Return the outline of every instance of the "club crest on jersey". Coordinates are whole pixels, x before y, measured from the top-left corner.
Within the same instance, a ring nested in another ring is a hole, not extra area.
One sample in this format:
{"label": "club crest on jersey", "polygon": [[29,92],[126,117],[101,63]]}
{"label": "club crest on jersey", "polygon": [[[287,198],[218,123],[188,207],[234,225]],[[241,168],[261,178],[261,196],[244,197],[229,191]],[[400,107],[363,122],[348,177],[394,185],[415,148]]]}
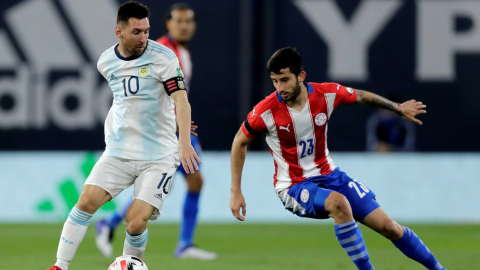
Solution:
{"label": "club crest on jersey", "polygon": [[307,189],[303,189],[301,193],[301,197],[300,195],[302,201],[305,203],[309,200],[309,191]]}
{"label": "club crest on jersey", "polygon": [[147,76],[149,73],[149,67],[147,66],[143,67],[140,67],[138,71],[138,76],[142,78]]}
{"label": "club crest on jersey", "polygon": [[179,79],[178,81],[178,85],[179,89],[186,89],[185,82],[184,81]]}
{"label": "club crest on jersey", "polygon": [[315,124],[318,126],[322,126],[326,123],[327,119],[327,117],[325,113],[320,113],[316,115],[315,120]]}
{"label": "club crest on jersey", "polygon": [[348,93],[353,94],[353,89],[349,87],[346,87],[347,92],[350,92]]}

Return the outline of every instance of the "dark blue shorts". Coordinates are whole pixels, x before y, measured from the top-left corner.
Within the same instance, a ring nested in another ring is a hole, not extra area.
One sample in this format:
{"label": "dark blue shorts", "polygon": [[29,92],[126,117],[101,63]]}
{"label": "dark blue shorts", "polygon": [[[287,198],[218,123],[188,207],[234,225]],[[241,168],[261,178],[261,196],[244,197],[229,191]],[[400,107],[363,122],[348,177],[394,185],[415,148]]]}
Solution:
{"label": "dark blue shorts", "polygon": [[[198,137],[191,135],[191,143],[197,154],[201,159],[201,153],[202,151],[200,143]],[[177,169],[177,172],[181,173],[184,177],[186,174],[186,173],[184,169],[182,164],[181,163]],[[200,163],[196,162],[199,167],[200,169]],[[178,138],[178,133],[177,136]]]}
{"label": "dark blue shorts", "polygon": [[288,195],[301,206],[296,209],[286,209],[301,217],[307,217],[319,219],[324,219],[329,218],[328,214],[325,210],[324,205],[327,198],[332,191],[340,193],[346,197],[351,205],[353,217],[358,221],[362,221],[367,215],[380,206],[375,200],[375,196],[374,192],[358,181],[351,178],[337,167],[333,172],[327,175],[316,176],[307,179],[291,187],[288,191]]}

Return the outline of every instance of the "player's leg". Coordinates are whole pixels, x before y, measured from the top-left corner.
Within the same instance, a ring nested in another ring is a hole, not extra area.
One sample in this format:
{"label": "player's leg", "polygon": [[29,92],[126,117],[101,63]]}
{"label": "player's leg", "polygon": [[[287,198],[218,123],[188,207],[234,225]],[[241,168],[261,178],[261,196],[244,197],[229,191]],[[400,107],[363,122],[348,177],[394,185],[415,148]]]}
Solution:
{"label": "player's leg", "polygon": [[[203,182],[202,172],[198,171],[192,174],[186,174],[182,165],[176,170],[184,176],[187,184],[187,192],[184,203],[183,208],[179,239],[174,255],[179,258],[188,258],[208,260],[216,259],[217,254],[212,252],[207,251],[194,246],[194,235],[195,233],[199,208],[199,200]],[[199,140],[196,136],[191,136],[192,145],[199,156],[201,157],[201,148]]]}
{"label": "player's leg", "polygon": [[426,246],[414,232],[408,228],[400,225],[394,220],[389,217],[382,208],[379,207],[365,217],[362,223],[376,231],[388,239],[391,240],[394,245],[408,257],[422,264],[428,269],[432,269],[439,270],[444,269],[435,257]]}
{"label": "player's leg", "polygon": [[93,185],[85,185],[78,201],[71,211],[64,225],[61,235],[57,252],[57,262],[54,264],[63,270],[67,270],[69,265],[84,237],[88,227],[90,220],[95,212],[106,202],[113,197],[101,187]]}
{"label": "player's leg", "polygon": [[198,212],[199,206],[198,208],[201,189],[203,182],[201,172],[198,171],[192,174],[183,174],[183,167],[181,171],[184,176],[187,184],[187,190],[183,206],[182,217],[179,239],[175,253],[176,257],[187,248],[193,244],[194,235],[195,231]]}
{"label": "player's leg", "polygon": [[328,212],[330,217],[334,218],[335,224],[335,233],[338,241],[358,268],[362,270],[367,269],[369,270],[374,269],[369,259],[369,255],[362,236],[360,229],[355,221],[353,217],[352,210],[349,202],[345,196],[337,192],[318,187],[314,199],[314,208],[316,213]]}
{"label": "player's leg", "polygon": [[118,209],[107,218],[106,219],[102,219],[96,222],[95,226],[96,232],[96,243],[97,247],[102,254],[106,257],[110,257],[113,252],[112,239],[113,241],[115,229],[122,220],[124,220],[128,209],[133,201],[133,194],[132,197],[128,200]]}
{"label": "player's leg", "polygon": [[63,270],[67,270],[69,265],[75,254],[78,247],[83,239],[91,218],[94,213],[106,202],[118,195],[121,191],[130,186],[133,182],[132,176],[128,173],[129,169],[129,164],[119,159],[103,155],[95,165],[86,181],[82,192],[76,205],[71,211],[63,229],[57,253],[57,261],[56,265]]}
{"label": "player's leg", "polygon": [[148,233],[147,224],[148,220],[156,220],[160,215],[164,201],[170,190],[176,169],[180,162],[177,154],[173,154],[159,160],[153,161],[138,161],[134,162],[136,170],[140,172],[134,183],[134,200],[127,212],[126,217],[126,238],[124,244],[123,255],[133,255],[142,258],[145,251],[148,239]]}
{"label": "player's leg", "polygon": [[155,207],[146,202],[141,200],[135,199],[130,206],[125,217],[126,225],[126,237],[124,245],[123,255],[133,255],[141,258],[143,257],[148,239],[148,232],[147,225],[148,221],[152,214],[155,210]]}

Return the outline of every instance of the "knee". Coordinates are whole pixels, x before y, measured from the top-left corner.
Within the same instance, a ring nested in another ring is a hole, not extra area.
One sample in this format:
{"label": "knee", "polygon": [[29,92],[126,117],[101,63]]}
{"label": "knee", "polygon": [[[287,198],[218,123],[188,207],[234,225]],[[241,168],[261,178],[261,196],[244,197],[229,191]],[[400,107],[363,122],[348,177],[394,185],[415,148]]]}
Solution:
{"label": "knee", "polygon": [[403,235],[404,231],[403,227],[400,225],[395,221],[391,219],[389,219],[381,226],[380,230],[380,234],[381,234],[385,237],[391,240],[396,240],[400,239]]}
{"label": "knee", "polygon": [[148,220],[144,220],[143,218],[134,218],[131,220],[126,220],[126,228],[128,232],[132,235],[136,235],[140,234],[146,229]]}
{"label": "knee", "polygon": [[105,202],[112,199],[111,195],[109,194],[103,189],[97,186],[89,185],[85,185],[77,203],[77,208],[82,211],[86,212],[90,214],[94,214]]}
{"label": "knee", "polygon": [[332,192],[328,197],[326,201],[325,202],[325,210],[329,212],[330,213],[330,217],[337,219],[338,218],[345,219],[343,218],[349,219],[353,219],[351,207],[346,197],[341,194],[337,192]]}
{"label": "knee", "polygon": [[92,197],[85,193],[82,193],[76,205],[78,209],[82,211],[90,214],[94,214],[98,209],[101,205],[99,207],[97,201],[91,198]]}
{"label": "knee", "polygon": [[203,180],[201,175],[200,172],[197,172],[188,176],[187,177],[187,182],[188,190],[194,192],[200,192],[203,185]]}

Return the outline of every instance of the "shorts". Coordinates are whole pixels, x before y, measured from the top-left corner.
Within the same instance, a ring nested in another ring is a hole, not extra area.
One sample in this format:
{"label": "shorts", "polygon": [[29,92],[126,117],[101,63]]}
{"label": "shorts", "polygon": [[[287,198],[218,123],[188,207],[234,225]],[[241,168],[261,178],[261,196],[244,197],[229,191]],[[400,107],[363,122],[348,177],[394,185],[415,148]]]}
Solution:
{"label": "shorts", "polygon": [[361,222],[367,215],[380,206],[375,200],[375,193],[363,184],[356,180],[351,178],[337,167],[333,172],[327,175],[323,175],[311,177],[299,183],[280,193],[279,195],[286,209],[301,217],[306,217],[320,219],[324,219],[329,218],[329,212],[325,211],[324,205],[325,201],[331,192],[335,191],[345,196],[349,202],[351,206],[354,219]]}
{"label": "shorts", "polygon": [[107,156],[102,156],[95,165],[85,183],[85,185],[95,185],[100,187],[109,193],[114,198],[122,191],[134,184],[134,199],[142,200],[155,207],[156,209],[152,215],[151,219],[156,219],[160,215],[165,198],[168,194],[171,187],[176,169],[180,163],[180,161],[177,153],[166,156],[160,160],[146,161],[131,160]]}
{"label": "shorts", "polygon": [[[190,135],[191,141],[191,143],[197,154],[200,159],[202,150],[201,147],[199,140],[197,136]],[[181,163],[176,171],[180,173],[185,177],[187,174],[184,169],[182,164]],[[201,164],[197,162],[198,167],[200,168]],[[178,137],[178,134],[177,135]]]}

